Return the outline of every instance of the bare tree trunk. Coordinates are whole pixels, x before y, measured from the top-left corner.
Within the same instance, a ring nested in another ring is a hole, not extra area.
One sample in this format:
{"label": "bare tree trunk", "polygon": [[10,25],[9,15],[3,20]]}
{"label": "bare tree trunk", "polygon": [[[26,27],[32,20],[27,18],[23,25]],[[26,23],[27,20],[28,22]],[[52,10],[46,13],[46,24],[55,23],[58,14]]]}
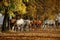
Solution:
{"label": "bare tree trunk", "polygon": [[3,32],[5,32],[9,30],[9,14],[7,13],[8,11],[7,7],[5,10],[5,15],[3,20],[2,31]]}

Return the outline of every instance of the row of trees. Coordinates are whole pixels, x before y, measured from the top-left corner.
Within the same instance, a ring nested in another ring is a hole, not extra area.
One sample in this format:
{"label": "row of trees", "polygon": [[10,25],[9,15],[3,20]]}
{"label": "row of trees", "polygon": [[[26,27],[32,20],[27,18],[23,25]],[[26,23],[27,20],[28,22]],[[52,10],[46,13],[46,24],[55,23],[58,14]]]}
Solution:
{"label": "row of trees", "polygon": [[[31,11],[29,13],[33,14],[35,17],[41,20],[44,20],[46,18],[51,19],[49,20],[54,19],[55,19],[55,18],[57,14],[57,12],[58,14],[60,10],[58,9],[60,9],[59,6],[60,2],[59,4],[60,1],[58,0],[30,0],[30,6],[28,6],[32,9],[28,9]],[[33,13],[32,11],[33,9]]]}
{"label": "row of trees", "polygon": [[[8,24],[8,26],[9,26],[9,16],[16,17],[17,14],[23,15],[24,17],[25,18],[28,17],[29,19],[39,19],[39,20],[45,20],[47,17],[48,19],[55,19],[56,16],[58,12],[60,11],[60,5],[59,5],[60,3],[59,3],[60,1],[59,0],[0,0],[0,11],[3,15],[6,15],[4,16],[3,26],[2,27],[3,30],[2,31],[4,31],[5,29],[9,30],[9,27],[6,26]],[[6,27],[7,27],[7,28]],[[8,29],[7,29],[8,28]]]}

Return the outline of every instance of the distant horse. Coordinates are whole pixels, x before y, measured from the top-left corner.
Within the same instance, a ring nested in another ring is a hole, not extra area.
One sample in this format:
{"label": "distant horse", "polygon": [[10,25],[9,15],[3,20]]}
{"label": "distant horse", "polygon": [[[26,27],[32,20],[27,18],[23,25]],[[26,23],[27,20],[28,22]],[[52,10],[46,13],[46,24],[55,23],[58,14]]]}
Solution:
{"label": "distant horse", "polygon": [[18,19],[16,22],[17,27],[20,32],[21,28],[23,30],[24,25],[22,24],[25,24],[23,19]]}
{"label": "distant horse", "polygon": [[16,19],[14,18],[10,20],[10,26],[12,31],[12,27],[13,29],[16,22]]}
{"label": "distant horse", "polygon": [[31,22],[31,26],[36,28],[41,26],[42,22],[43,21],[37,20],[32,20]]}
{"label": "distant horse", "polygon": [[43,23],[43,27],[42,25],[43,28],[48,27],[55,27],[56,25],[55,26],[55,21],[53,20],[45,20]]}
{"label": "distant horse", "polygon": [[28,20],[20,19],[16,21],[16,24],[19,31],[25,31],[23,30],[29,31],[26,29],[29,29],[30,20]]}
{"label": "distant horse", "polygon": [[56,21],[56,26],[60,26],[60,16],[57,16]]}

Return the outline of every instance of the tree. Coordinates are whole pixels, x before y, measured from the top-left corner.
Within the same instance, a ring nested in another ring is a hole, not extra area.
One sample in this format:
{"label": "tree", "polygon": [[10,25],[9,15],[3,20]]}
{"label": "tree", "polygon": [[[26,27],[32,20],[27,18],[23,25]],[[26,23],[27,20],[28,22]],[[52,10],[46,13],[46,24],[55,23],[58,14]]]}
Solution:
{"label": "tree", "polygon": [[11,8],[14,8],[12,7],[10,8],[11,5],[8,4],[8,2],[4,2],[2,3],[3,7],[4,11],[5,10],[3,23],[2,28],[2,32],[10,30],[9,29],[9,13],[8,13]]}
{"label": "tree", "polygon": [[17,13],[15,15],[14,12],[18,12],[19,13],[17,14],[22,14],[22,15],[26,13],[26,7],[24,3],[23,4],[22,0],[16,0],[18,1],[14,0],[2,0],[0,3],[1,4],[0,7],[1,10],[0,11],[2,11],[2,14],[4,14],[4,18],[2,28],[2,32],[5,31],[9,30],[9,17],[11,16],[15,17],[15,16]]}

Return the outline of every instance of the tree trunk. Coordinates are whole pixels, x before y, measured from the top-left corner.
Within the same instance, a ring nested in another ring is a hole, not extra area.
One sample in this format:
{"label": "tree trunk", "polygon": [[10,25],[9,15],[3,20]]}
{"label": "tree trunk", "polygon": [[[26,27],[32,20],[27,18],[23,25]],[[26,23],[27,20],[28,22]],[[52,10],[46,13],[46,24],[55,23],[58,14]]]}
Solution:
{"label": "tree trunk", "polygon": [[7,14],[8,10],[9,9],[5,8],[5,15],[3,20],[2,31],[3,32],[5,32],[9,30],[9,16],[8,12]]}

